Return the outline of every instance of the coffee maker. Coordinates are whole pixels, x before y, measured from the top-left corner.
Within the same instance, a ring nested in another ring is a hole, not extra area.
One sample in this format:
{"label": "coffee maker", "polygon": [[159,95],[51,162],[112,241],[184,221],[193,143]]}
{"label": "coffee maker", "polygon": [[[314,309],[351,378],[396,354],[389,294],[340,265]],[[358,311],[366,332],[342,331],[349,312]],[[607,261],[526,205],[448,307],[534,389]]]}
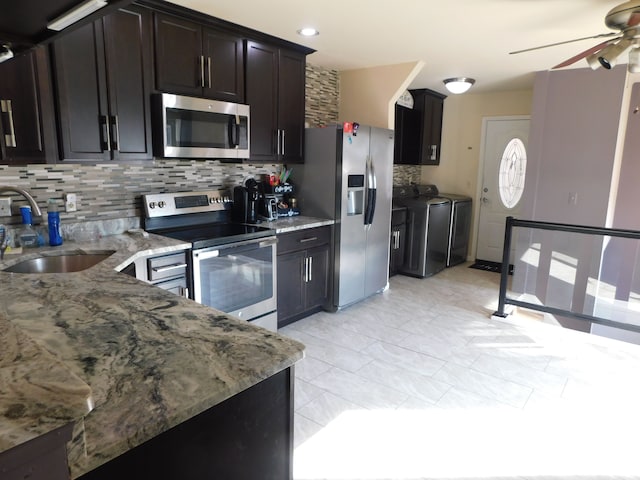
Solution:
{"label": "coffee maker", "polygon": [[260,205],[264,196],[258,183],[254,178],[250,178],[245,181],[245,186],[236,186],[233,191],[234,203],[232,212],[234,221],[240,223],[258,223],[260,217],[258,217]]}

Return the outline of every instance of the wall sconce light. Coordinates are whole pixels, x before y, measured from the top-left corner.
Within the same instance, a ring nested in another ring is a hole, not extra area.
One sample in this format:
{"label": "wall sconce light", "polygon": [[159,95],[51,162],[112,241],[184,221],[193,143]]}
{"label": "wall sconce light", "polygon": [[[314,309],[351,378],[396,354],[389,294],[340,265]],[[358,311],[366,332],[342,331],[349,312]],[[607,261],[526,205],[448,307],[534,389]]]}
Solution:
{"label": "wall sconce light", "polygon": [[47,28],[51,30],[60,31],[86,17],[92,13],[107,5],[107,0],[88,0],[75,7],[47,24]]}
{"label": "wall sconce light", "polygon": [[474,78],[462,77],[457,77],[453,78],[449,78],[444,80],[443,82],[445,86],[450,93],[456,94],[460,94],[466,92],[475,82]]}

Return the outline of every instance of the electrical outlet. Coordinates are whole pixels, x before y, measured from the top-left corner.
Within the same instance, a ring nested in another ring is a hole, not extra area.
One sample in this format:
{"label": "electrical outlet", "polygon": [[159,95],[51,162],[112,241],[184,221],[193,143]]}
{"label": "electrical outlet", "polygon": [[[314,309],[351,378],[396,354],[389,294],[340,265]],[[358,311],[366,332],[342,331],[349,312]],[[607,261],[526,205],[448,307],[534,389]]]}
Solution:
{"label": "electrical outlet", "polygon": [[11,209],[11,201],[12,201],[10,197],[6,198],[0,198],[0,217],[8,216],[12,216]]}
{"label": "electrical outlet", "polygon": [[68,193],[64,195],[65,201],[65,212],[73,212],[77,211],[77,198],[76,194],[72,193]]}

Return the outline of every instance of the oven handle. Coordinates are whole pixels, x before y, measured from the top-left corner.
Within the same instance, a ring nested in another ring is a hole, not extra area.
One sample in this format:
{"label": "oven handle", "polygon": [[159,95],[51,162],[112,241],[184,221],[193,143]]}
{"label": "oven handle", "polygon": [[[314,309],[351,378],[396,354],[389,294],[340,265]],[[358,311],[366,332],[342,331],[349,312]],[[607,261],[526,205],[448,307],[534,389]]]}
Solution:
{"label": "oven handle", "polygon": [[193,255],[195,259],[202,260],[219,256],[221,251],[224,250],[250,245],[256,245],[260,248],[267,247],[273,245],[277,242],[277,238],[275,236],[259,241],[255,240],[250,240],[238,242],[234,242],[229,244],[213,247],[215,249],[205,249],[194,251]]}

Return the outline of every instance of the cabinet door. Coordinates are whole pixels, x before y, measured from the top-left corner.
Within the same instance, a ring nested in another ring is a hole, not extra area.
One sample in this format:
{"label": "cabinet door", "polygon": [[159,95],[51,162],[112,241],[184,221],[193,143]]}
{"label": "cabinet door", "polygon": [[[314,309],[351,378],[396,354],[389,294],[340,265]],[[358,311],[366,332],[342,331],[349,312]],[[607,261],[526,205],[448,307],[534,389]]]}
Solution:
{"label": "cabinet door", "polygon": [[204,80],[203,76],[205,64],[203,63],[202,48],[202,28],[198,24],[172,16],[155,13],[155,46],[156,86],[158,90],[179,94],[198,96],[202,95]]}
{"label": "cabinet door", "polygon": [[305,118],[305,67],[306,61],[305,56],[297,53],[281,50],[279,58],[278,87],[278,127],[281,133],[281,142],[280,161],[285,164],[292,163],[303,163],[304,124]]}
{"label": "cabinet door", "polygon": [[246,81],[246,101],[251,107],[251,129],[250,138],[251,160],[255,161],[278,162],[276,143],[278,139],[277,109],[278,81],[278,48],[254,42],[247,42]]}
{"label": "cabinet door", "polygon": [[152,158],[149,95],[151,87],[150,13],[143,8],[129,7],[104,17],[104,28],[108,86],[110,106],[109,110],[113,158],[120,160],[136,160]]}
{"label": "cabinet door", "polygon": [[422,111],[397,105],[395,107],[395,128],[394,159],[394,164],[409,164],[420,165],[420,143],[422,124]]}
{"label": "cabinet door", "polygon": [[329,245],[326,245],[307,250],[307,259],[309,272],[306,284],[306,299],[305,306],[307,310],[316,307],[325,305],[329,297]]}
{"label": "cabinet door", "polygon": [[70,32],[54,42],[53,49],[59,107],[59,123],[61,146],[61,159],[66,160],[108,160],[110,156],[107,144],[107,118],[108,114],[107,93],[105,81],[105,64],[102,21],[97,21]]}
{"label": "cabinet door", "polygon": [[424,100],[423,124],[422,159],[422,164],[427,165],[438,165],[440,161],[441,133],[442,129],[443,109],[443,99],[432,95],[425,95]]}
{"label": "cabinet door", "polygon": [[287,324],[289,318],[305,310],[305,286],[303,279],[305,260],[305,251],[299,251],[277,256],[277,298],[278,326],[281,327]]}
{"label": "cabinet door", "polygon": [[[0,65],[0,98],[2,105],[0,116],[0,163],[14,165],[32,163],[45,163],[47,155],[56,152],[48,152],[46,146],[43,119],[45,113],[51,115],[51,111],[43,112],[41,106],[40,95],[50,95],[50,88],[41,86],[40,76],[44,76],[48,84],[49,77],[44,63],[46,54],[44,46],[37,50],[17,57]],[[42,56],[42,62],[37,61]]]}
{"label": "cabinet door", "polygon": [[203,29],[203,52],[206,68],[205,77],[204,96],[216,99],[244,103],[244,41],[237,37],[210,29]]}

